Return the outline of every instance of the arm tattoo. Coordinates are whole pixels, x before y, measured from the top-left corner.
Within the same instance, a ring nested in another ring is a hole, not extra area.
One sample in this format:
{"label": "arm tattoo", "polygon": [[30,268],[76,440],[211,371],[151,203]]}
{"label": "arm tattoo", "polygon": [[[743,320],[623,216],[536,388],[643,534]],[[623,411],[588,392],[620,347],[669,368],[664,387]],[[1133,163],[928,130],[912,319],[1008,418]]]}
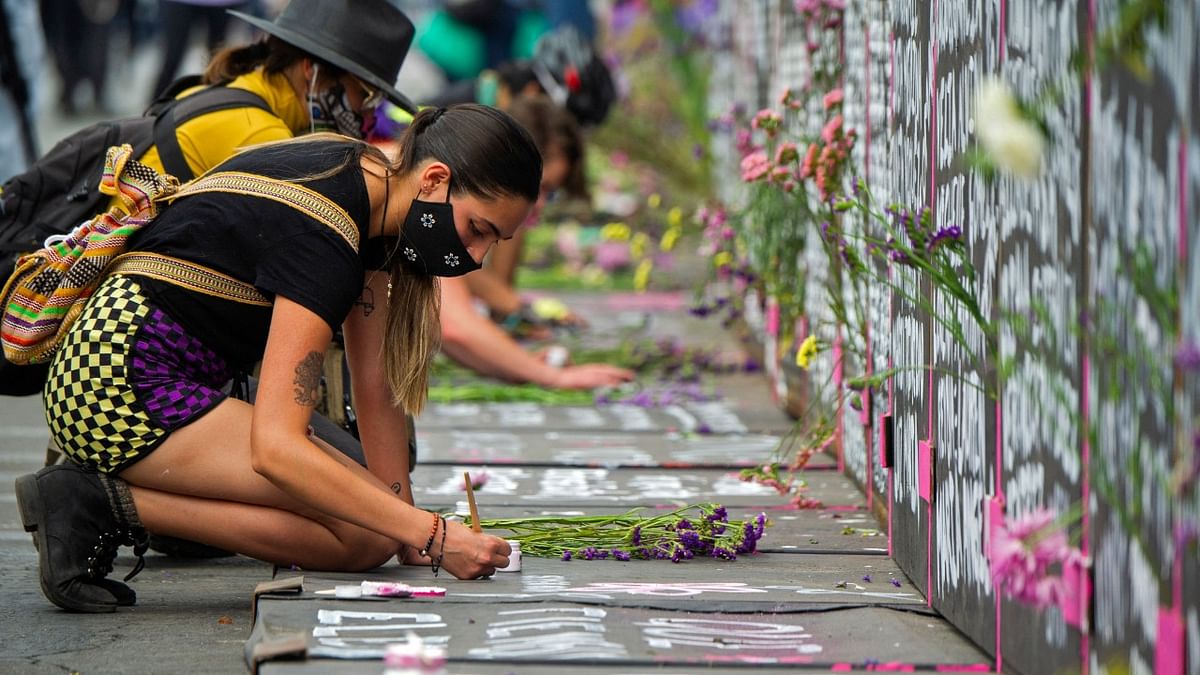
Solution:
{"label": "arm tattoo", "polygon": [[402,494],[403,489],[400,482],[394,482],[391,486],[391,490],[398,495]]}
{"label": "arm tattoo", "polygon": [[319,392],[323,361],[323,354],[313,351],[296,365],[294,384],[295,402],[302,406],[315,407],[319,400]]}

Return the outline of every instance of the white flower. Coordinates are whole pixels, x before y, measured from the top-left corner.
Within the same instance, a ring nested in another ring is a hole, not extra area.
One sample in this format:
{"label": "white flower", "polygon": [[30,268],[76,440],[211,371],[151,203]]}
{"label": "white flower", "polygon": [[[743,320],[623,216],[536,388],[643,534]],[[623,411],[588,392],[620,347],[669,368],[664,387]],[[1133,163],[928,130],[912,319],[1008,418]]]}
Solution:
{"label": "white flower", "polygon": [[459,265],[459,259],[457,255],[453,254],[447,254],[444,259],[446,264],[451,267],[455,267]]}
{"label": "white flower", "polygon": [[417,255],[414,249],[410,247],[406,247],[404,250],[404,254],[407,259],[411,262],[415,262],[417,259]]}
{"label": "white flower", "polygon": [[436,222],[436,221],[433,215],[429,213],[424,213],[421,217],[421,223],[424,227],[428,228],[432,228]]}
{"label": "white flower", "polygon": [[990,79],[983,84],[976,98],[975,115],[975,133],[984,150],[996,166],[1024,178],[1035,178],[1040,169],[1045,142],[1040,129],[1030,120],[1022,115],[1010,89],[1002,82],[996,79]]}

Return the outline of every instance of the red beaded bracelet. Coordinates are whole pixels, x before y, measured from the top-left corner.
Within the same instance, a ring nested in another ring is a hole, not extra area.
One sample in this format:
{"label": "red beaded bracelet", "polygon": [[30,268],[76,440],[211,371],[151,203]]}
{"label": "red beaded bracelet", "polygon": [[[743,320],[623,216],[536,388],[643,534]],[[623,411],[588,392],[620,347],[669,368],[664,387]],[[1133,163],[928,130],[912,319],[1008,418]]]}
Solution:
{"label": "red beaded bracelet", "polygon": [[435,513],[433,515],[433,525],[431,532],[425,545],[419,552],[421,556],[428,556],[431,548],[434,542],[440,520],[439,514]]}

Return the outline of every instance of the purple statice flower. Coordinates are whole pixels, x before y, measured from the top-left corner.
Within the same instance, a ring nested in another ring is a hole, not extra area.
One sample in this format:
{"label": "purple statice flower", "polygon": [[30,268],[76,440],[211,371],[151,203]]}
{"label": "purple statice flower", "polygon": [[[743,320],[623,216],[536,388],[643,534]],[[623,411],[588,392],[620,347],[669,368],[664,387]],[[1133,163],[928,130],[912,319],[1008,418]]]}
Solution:
{"label": "purple statice flower", "polygon": [[1185,371],[1191,371],[1200,370],[1200,346],[1193,341],[1189,340],[1185,340],[1180,342],[1176,349],[1175,360],[1176,365],[1181,369]]}
{"label": "purple statice flower", "polygon": [[898,588],[902,585],[900,581],[896,578],[892,578],[891,577],[890,582],[893,586]]}
{"label": "purple statice flower", "polygon": [[707,23],[717,14],[718,8],[716,0],[698,0],[685,4],[678,8],[675,13],[677,25],[694,37],[702,39]]}
{"label": "purple statice flower", "polygon": [[701,305],[692,306],[688,309],[688,313],[699,318],[703,318],[709,315],[712,311],[709,306],[701,304]]}
{"label": "purple statice flower", "polygon": [[598,552],[596,548],[590,546],[583,548],[580,552],[585,559],[590,561],[596,559],[598,556]]}
{"label": "purple statice flower", "polygon": [[613,549],[611,553],[614,559],[621,561],[629,561],[631,557],[630,553],[622,550],[617,549]]}
{"label": "purple statice flower", "polygon": [[570,561],[572,558],[572,552],[568,549],[564,549],[562,553],[562,561]]}
{"label": "purple statice flower", "polygon": [[959,241],[962,235],[962,230],[957,224],[939,229],[927,243],[927,251],[931,252],[935,250],[944,243],[951,241]]}
{"label": "purple statice flower", "polygon": [[715,558],[730,560],[736,560],[736,554],[728,549],[719,546],[715,546],[712,551],[711,556]]}
{"label": "purple statice flower", "polygon": [[723,506],[718,506],[713,512],[705,517],[706,520],[710,522],[728,522],[728,516],[726,508]]}
{"label": "purple statice flower", "polygon": [[706,423],[701,423],[695,429],[695,433],[703,435],[712,433],[712,429],[710,425]]}
{"label": "purple statice flower", "polygon": [[683,553],[684,549],[681,547],[676,547],[671,555],[671,561],[674,563],[679,563],[683,558]]}
{"label": "purple statice flower", "polygon": [[901,264],[906,264],[909,262],[909,258],[907,254],[899,250],[894,249],[889,252],[888,257],[893,262]]}
{"label": "purple statice flower", "polygon": [[862,581],[866,582],[867,583],[871,583],[872,581],[871,575],[867,574],[862,577]]}
{"label": "purple statice flower", "polygon": [[680,543],[689,550],[701,548],[703,544],[700,538],[700,534],[693,530],[687,530],[680,533],[679,538]]}
{"label": "purple statice flower", "polygon": [[625,33],[637,22],[644,10],[642,2],[619,2],[615,3],[610,14],[610,25],[614,34],[619,36]]}
{"label": "purple statice flower", "polygon": [[633,546],[640,546],[642,542],[641,531],[640,526],[635,526],[632,531],[631,536],[631,542]]}
{"label": "purple statice flower", "polygon": [[682,530],[686,530],[695,529],[693,524],[687,518],[681,518],[676,524],[677,529]]}
{"label": "purple statice flower", "polygon": [[647,408],[654,407],[655,403],[653,395],[648,392],[643,391],[635,394],[625,402],[639,407]]}

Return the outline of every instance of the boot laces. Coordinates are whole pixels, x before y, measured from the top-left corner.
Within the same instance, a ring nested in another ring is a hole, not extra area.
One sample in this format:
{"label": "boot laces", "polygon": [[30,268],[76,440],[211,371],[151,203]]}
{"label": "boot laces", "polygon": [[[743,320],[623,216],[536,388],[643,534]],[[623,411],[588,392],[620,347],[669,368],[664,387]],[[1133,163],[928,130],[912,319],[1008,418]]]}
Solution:
{"label": "boot laces", "polygon": [[137,561],[132,571],[124,577],[124,581],[129,581],[145,567],[144,556],[149,547],[149,535],[144,528],[117,528],[102,532],[93,548],[92,553],[87,560],[87,574],[94,579],[103,579],[113,570],[113,565],[119,548],[124,545],[133,546]]}

